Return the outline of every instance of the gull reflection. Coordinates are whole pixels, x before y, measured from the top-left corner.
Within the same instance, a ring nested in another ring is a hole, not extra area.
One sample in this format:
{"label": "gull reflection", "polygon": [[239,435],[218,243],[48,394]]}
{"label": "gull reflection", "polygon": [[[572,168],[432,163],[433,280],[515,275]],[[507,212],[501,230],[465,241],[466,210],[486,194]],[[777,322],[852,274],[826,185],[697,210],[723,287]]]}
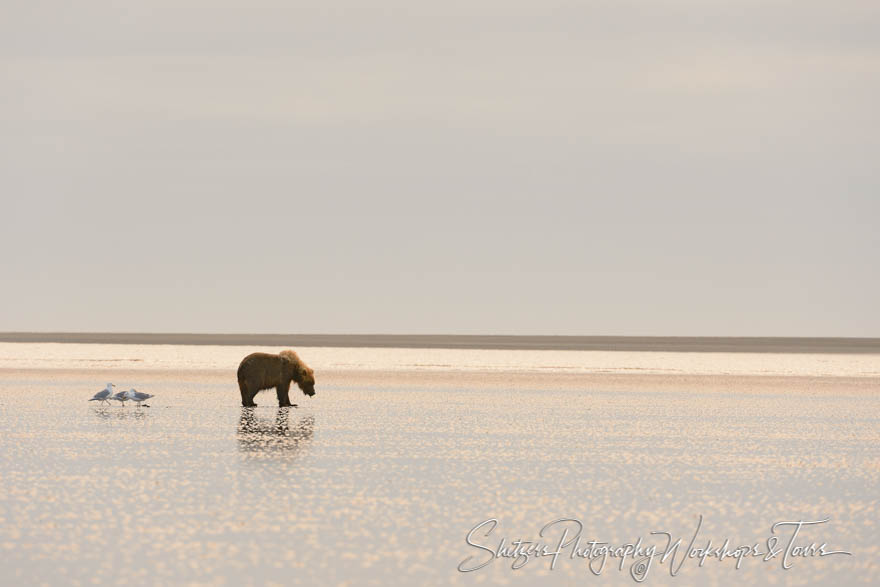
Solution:
{"label": "gull reflection", "polygon": [[301,417],[292,427],[289,422],[290,407],[279,407],[274,420],[258,417],[254,407],[243,407],[238,429],[238,438],[240,451],[247,453],[269,453],[286,452],[290,454],[295,454],[312,439],[314,428],[314,416]]}
{"label": "gull reflection", "polygon": [[148,417],[147,413],[141,410],[137,411],[129,410],[122,410],[118,408],[111,408],[102,407],[98,408],[92,408],[92,412],[99,418],[105,420],[144,420]]}

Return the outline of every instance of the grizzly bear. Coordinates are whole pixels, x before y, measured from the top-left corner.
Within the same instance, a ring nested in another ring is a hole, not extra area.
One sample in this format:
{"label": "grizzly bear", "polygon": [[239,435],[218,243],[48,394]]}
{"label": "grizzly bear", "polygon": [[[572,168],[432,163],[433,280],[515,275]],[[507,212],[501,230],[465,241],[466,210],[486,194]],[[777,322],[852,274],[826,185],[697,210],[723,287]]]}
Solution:
{"label": "grizzly bear", "polygon": [[276,355],[259,352],[251,354],[244,358],[240,364],[237,374],[243,407],[255,407],[254,398],[259,391],[275,387],[280,407],[291,406],[288,393],[291,381],[295,381],[305,395],[311,396],[315,395],[314,387],[315,383],[314,372],[302,362],[296,353],[291,350],[285,350]]}

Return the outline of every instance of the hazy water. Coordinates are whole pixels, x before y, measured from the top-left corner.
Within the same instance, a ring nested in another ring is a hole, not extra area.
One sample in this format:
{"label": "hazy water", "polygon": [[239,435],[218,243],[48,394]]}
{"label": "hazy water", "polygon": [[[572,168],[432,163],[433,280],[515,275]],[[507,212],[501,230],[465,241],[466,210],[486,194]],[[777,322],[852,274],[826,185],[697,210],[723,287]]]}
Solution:
{"label": "hazy water", "polygon": [[[536,350],[493,350],[305,347],[296,350],[314,370],[437,371],[531,371],[577,373],[729,374],[880,377],[880,354],[822,354],[726,353]],[[192,346],[174,345],[71,344],[57,343],[0,343],[0,368],[185,369],[235,369],[244,356],[256,350],[279,352],[283,347]]]}
{"label": "hazy water", "polygon": [[[271,391],[259,395],[255,410],[241,409],[233,373],[110,368],[117,384],[132,382],[156,396],[151,408],[97,407],[84,401],[105,383],[105,371],[4,370],[0,380],[0,584],[76,583],[329,584],[345,581],[360,584],[532,583],[540,577],[561,584],[634,584],[611,564],[598,578],[588,574],[584,561],[563,559],[551,573],[548,560],[533,560],[517,572],[503,559],[471,574],[455,570],[466,557],[482,553],[464,542],[474,525],[493,516],[501,523],[485,544],[495,546],[500,537],[534,539],[543,525],[561,516],[584,521],[584,538],[623,544],[662,529],[688,541],[703,514],[702,538],[742,544],[765,541],[775,521],[830,518],[831,522],[806,534],[808,538],[855,554],[798,560],[787,572],[775,561],[745,560],[738,572],[731,561],[687,562],[674,580],[665,565],[652,568],[648,584],[830,584],[869,583],[879,575],[880,403],[876,388],[838,393],[793,379],[791,384],[764,388],[746,378],[726,378],[725,390],[681,391],[644,386],[620,393],[593,387],[536,390],[520,384],[485,388],[477,371],[456,379],[455,385],[397,384],[397,371],[388,370],[386,385],[324,382],[315,398],[297,397],[300,408],[278,409]],[[188,348],[207,353],[211,366],[228,362],[199,347],[172,347],[180,362],[191,364]],[[336,355],[302,354],[313,364],[348,361],[345,348]],[[139,357],[139,347],[109,358]],[[409,362],[389,351],[387,361]]]}

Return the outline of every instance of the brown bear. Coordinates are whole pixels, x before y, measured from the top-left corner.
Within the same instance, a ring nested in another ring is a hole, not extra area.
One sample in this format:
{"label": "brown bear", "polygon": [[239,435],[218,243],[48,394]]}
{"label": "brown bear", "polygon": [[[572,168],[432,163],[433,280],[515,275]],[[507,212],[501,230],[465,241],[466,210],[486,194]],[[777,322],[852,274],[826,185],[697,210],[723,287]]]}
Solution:
{"label": "brown bear", "polygon": [[279,406],[291,406],[288,393],[291,381],[295,381],[305,395],[311,396],[315,395],[314,387],[315,383],[314,372],[302,362],[296,353],[291,350],[285,350],[276,355],[259,352],[251,354],[244,358],[240,364],[237,374],[243,407],[255,407],[254,398],[259,391],[272,388],[276,389]]}

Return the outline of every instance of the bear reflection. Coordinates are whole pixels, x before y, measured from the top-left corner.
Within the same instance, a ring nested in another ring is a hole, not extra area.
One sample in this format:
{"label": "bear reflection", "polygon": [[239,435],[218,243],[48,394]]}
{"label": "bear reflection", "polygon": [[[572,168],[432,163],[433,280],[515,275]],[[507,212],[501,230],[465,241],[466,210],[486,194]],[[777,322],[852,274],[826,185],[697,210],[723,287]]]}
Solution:
{"label": "bear reflection", "polygon": [[258,417],[254,408],[242,408],[241,416],[238,430],[238,440],[240,450],[245,453],[277,453],[281,452],[295,454],[312,439],[314,428],[314,416],[301,417],[293,427],[289,424],[290,407],[282,407],[277,410],[274,420],[267,418]]}

